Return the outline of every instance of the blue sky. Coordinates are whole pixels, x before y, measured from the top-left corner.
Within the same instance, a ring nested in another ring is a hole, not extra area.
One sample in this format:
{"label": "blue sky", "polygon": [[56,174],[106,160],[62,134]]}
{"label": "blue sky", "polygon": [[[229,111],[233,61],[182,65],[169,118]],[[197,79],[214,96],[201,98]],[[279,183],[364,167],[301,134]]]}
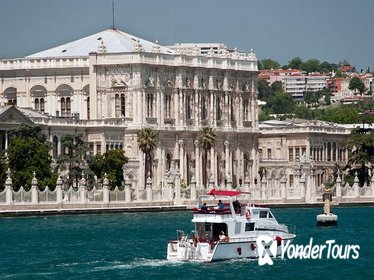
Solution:
{"label": "blue sky", "polygon": [[[374,71],[374,0],[368,0],[304,0],[233,0],[229,1],[215,0],[152,0],[115,0],[115,24],[118,29],[152,41],[158,40],[162,44],[172,44],[182,42],[220,42],[247,52],[252,47],[258,58],[273,58],[284,64],[294,57],[299,56],[305,60],[311,58],[336,63],[345,59],[358,68],[366,70],[368,66]],[[0,58],[22,57],[112,27],[112,0],[0,0]]]}

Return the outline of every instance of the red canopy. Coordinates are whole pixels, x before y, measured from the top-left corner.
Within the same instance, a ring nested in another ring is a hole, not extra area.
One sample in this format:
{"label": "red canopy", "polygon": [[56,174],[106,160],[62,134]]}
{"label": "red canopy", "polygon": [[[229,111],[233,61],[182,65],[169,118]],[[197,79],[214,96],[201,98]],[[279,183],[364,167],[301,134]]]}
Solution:
{"label": "red canopy", "polygon": [[219,190],[215,190],[215,188],[211,189],[207,194],[208,195],[227,196],[236,196],[240,194],[246,193],[248,192],[235,191]]}

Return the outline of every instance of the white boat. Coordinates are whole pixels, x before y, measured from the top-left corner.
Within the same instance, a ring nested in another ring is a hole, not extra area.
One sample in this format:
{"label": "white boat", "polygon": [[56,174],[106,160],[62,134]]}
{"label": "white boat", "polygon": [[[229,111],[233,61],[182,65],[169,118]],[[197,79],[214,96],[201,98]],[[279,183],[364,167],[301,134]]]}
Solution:
{"label": "white boat", "polygon": [[[207,204],[206,208],[202,207],[193,209],[193,217],[192,221],[196,228],[189,234],[185,234],[182,230],[177,230],[177,239],[169,241],[167,249],[167,259],[181,261],[203,261],[208,262],[232,259],[249,258],[258,258],[259,256],[256,240],[260,236],[269,236],[277,242],[277,256],[281,255],[281,243],[283,239],[286,242],[295,238],[295,234],[291,233],[286,225],[279,224],[272,213],[269,208],[252,205],[240,203],[237,199],[239,195],[244,194],[249,197],[248,193],[233,191],[218,191],[213,189],[206,195],[199,196],[199,205]],[[223,209],[217,209],[217,203],[220,199],[223,204]]]}

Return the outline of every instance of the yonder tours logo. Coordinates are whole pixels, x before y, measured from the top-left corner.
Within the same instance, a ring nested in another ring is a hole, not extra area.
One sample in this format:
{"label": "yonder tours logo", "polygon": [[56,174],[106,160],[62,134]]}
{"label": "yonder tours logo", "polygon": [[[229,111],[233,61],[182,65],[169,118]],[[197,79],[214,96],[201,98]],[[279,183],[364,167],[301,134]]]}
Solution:
{"label": "yonder tours logo", "polygon": [[[325,244],[313,244],[313,238],[312,237],[307,245],[293,244],[290,240],[286,241],[282,240],[280,249],[281,251],[279,255],[281,259],[353,259],[358,259],[360,247],[359,245],[345,245],[337,244],[335,240],[329,240],[325,241]],[[258,237],[256,241],[259,256],[258,263],[261,266],[266,264],[270,265],[274,264],[272,258],[277,256],[277,241],[270,236],[263,235]]]}

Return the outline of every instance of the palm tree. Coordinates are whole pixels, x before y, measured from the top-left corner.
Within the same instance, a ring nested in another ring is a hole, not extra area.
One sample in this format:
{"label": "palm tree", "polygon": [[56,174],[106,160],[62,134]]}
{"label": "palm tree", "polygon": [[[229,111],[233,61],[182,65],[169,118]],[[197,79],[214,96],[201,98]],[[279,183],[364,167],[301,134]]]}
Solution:
{"label": "palm tree", "polygon": [[145,127],[138,131],[137,136],[137,140],[139,148],[145,155],[146,156],[145,167],[145,178],[146,178],[149,171],[150,175],[152,171],[151,164],[151,154],[155,149],[158,143],[159,138],[158,137],[158,133],[156,133],[153,129],[148,127]]}
{"label": "palm tree", "polygon": [[216,136],[211,127],[204,127],[202,128],[201,128],[197,135],[197,139],[199,147],[203,149],[203,156],[202,160],[203,168],[203,185],[206,186],[207,184],[207,176],[208,178],[207,169],[207,158],[208,150],[210,150],[214,145]]}

